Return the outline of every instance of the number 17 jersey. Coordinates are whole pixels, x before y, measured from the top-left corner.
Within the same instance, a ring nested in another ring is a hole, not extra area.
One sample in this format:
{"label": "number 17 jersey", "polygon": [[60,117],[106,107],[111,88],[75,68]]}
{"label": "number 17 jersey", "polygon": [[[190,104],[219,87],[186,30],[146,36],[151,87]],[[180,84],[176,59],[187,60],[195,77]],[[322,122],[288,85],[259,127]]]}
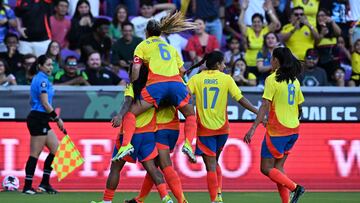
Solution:
{"label": "number 17 jersey", "polygon": [[209,136],[227,134],[229,133],[229,127],[227,113],[227,106],[228,94],[230,94],[234,100],[239,101],[243,97],[240,90],[237,86],[235,82],[230,75],[225,74],[217,70],[205,70],[200,73],[191,77],[188,83],[188,87],[191,93],[195,95],[197,115],[198,130],[197,131],[198,136]]}

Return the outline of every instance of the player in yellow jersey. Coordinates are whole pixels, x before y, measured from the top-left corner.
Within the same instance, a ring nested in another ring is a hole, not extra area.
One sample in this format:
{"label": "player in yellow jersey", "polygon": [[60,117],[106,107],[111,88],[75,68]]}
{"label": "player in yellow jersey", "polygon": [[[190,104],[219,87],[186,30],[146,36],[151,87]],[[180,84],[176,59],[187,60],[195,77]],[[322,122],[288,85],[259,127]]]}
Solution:
{"label": "player in yellow jersey", "polygon": [[267,113],[269,113],[268,120],[266,127],[266,133],[262,144],[261,155],[261,172],[277,184],[278,190],[283,203],[288,203],[290,198],[289,195],[289,189],[292,193],[291,203],[296,203],[301,195],[305,192],[305,188],[297,184],[287,177],[284,172],[284,165],[290,150],[294,145],[298,138],[299,128],[299,118],[301,114],[301,104],[305,101],[300,88],[300,84],[296,77],[301,73],[301,63],[294,57],[289,48],[283,47],[279,47],[274,49],[271,61],[272,66],[275,71],[265,81],[265,86],[262,103],[255,121],[251,128],[244,137],[245,143],[250,143],[253,135],[257,127]]}
{"label": "player in yellow jersey", "polygon": [[224,55],[219,51],[215,51],[208,54],[197,64],[189,69],[200,66],[205,63],[207,69],[198,74],[191,77],[188,83],[188,87],[191,93],[195,95],[196,99],[197,119],[197,132],[196,155],[201,155],[206,166],[207,174],[208,189],[210,194],[210,198],[212,202],[222,202],[221,190],[222,184],[221,182],[222,178],[220,165],[218,163],[218,159],[223,148],[227,140],[229,132],[229,124],[227,114],[227,104],[228,94],[230,94],[234,100],[238,101],[241,105],[252,112],[257,113],[257,109],[244,97],[231,76],[221,72],[225,69]]}
{"label": "player in yellow jersey", "polygon": [[[159,153],[158,158],[158,162],[159,166],[163,173],[166,181],[172,192],[176,198],[179,203],[185,203],[187,202],[184,196],[182,188],[180,179],[177,173],[173,167],[171,161],[170,154],[174,149],[179,136],[179,123],[178,114],[176,108],[172,106],[167,107],[160,107],[156,112],[156,116],[157,130],[155,134],[156,145]],[[136,203],[143,202],[152,189],[153,182],[149,174],[146,174],[145,178],[143,182],[141,190],[138,196],[130,200],[125,200],[125,203]]]}
{"label": "player in yellow jersey", "polygon": [[[185,126],[184,130],[187,137],[194,137],[196,133],[196,123],[195,113],[193,107],[189,102],[190,97],[185,84],[183,84],[180,72],[185,69],[183,67],[183,62],[175,48],[160,38],[160,34],[169,34],[195,28],[197,24],[191,23],[186,21],[181,13],[178,12],[172,15],[170,14],[159,22],[155,20],[150,20],[147,25],[146,30],[146,34],[147,38],[138,45],[134,52],[134,64],[132,68],[133,72],[132,81],[133,81],[143,76],[138,73],[143,64],[148,68],[149,73],[147,79],[146,87],[141,92],[140,102],[136,103],[132,105],[129,112],[124,119],[123,126],[125,130],[124,137],[124,142],[119,151],[121,155],[120,158],[124,155],[128,154],[132,147],[129,142],[135,129],[135,116],[154,106],[157,108],[161,102],[165,100],[173,106],[180,110],[185,117]],[[183,150],[192,162],[196,161],[194,154],[188,144],[183,146]],[[116,127],[120,126],[122,116],[117,116],[113,121],[113,126]]]}
{"label": "player in yellow jersey", "polygon": [[[120,159],[118,157],[118,151],[123,141],[123,129],[121,129],[117,138],[116,141],[113,153],[113,157],[109,174],[107,179],[106,188],[104,192],[103,200],[99,203],[111,203],[116,189],[118,185],[120,172],[127,161],[135,163],[136,160],[140,161],[147,172],[155,184],[159,193],[163,203],[173,203],[172,198],[168,195],[165,182],[162,174],[155,165],[154,159],[158,154],[155,141],[155,132],[157,128],[156,123],[155,108],[151,108],[136,117],[136,125],[135,133],[131,140],[133,148],[131,155],[128,155]],[[140,96],[140,91],[146,83],[140,79],[128,85],[125,91],[125,101],[121,108],[120,113],[124,113],[128,111],[132,103],[137,102]],[[146,67],[143,68],[146,75]],[[92,203],[97,203],[93,201]]]}

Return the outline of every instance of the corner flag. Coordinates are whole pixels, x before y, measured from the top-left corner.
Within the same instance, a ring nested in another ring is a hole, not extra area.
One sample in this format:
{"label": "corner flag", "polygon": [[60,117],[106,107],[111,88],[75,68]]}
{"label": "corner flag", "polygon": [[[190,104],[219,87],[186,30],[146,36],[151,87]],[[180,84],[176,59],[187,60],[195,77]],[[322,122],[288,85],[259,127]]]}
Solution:
{"label": "corner flag", "polygon": [[53,161],[52,166],[56,172],[57,173],[58,181],[60,181],[78,167],[83,164],[84,160],[81,155],[80,153],[68,135],[67,135],[65,136],[64,136],[58,148]]}

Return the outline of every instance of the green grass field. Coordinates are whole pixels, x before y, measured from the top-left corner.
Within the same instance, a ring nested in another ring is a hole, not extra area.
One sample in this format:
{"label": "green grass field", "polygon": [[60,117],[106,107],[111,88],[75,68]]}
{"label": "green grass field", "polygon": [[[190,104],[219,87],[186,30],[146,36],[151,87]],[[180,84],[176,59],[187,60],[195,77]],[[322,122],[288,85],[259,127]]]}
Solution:
{"label": "green grass field", "polygon": [[[54,195],[43,194],[31,196],[22,194],[18,192],[0,192],[0,202],[3,203],[88,203],[92,200],[100,201],[102,197],[102,193],[98,192],[65,192]],[[316,192],[307,192],[298,203],[360,203],[360,193],[352,192],[334,192],[330,193]],[[224,203],[281,203],[280,199],[277,193],[269,192],[228,192],[223,194],[224,199]],[[188,192],[186,195],[190,203],[206,203],[210,202],[207,193],[193,192]],[[134,197],[137,193],[122,193],[118,192],[115,196],[113,203],[122,203],[124,199]],[[146,202],[149,203],[161,203],[157,193],[152,193],[148,198]]]}

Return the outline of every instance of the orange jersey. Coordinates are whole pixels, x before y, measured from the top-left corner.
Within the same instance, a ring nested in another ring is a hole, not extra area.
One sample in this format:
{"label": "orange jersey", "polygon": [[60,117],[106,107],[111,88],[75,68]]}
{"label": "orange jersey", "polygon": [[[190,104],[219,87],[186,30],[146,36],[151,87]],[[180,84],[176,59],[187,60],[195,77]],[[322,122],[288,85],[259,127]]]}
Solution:
{"label": "orange jersey", "polygon": [[134,64],[142,62],[148,67],[149,71],[147,85],[159,82],[175,81],[182,82],[182,79],[180,75],[180,69],[184,63],[181,58],[179,54],[175,48],[164,41],[160,37],[152,36],[147,39],[142,41],[136,48],[134,52]]}

